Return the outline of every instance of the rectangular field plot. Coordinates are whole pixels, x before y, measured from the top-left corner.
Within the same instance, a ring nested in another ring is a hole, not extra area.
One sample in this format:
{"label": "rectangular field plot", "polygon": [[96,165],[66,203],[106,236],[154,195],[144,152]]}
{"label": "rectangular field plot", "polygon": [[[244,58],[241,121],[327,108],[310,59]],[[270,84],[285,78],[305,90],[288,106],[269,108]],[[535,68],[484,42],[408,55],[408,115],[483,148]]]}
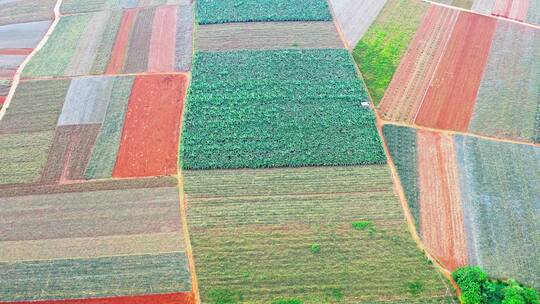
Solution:
{"label": "rectangular field plot", "polygon": [[[294,168],[281,169],[184,171],[184,182],[189,226],[200,289],[203,303],[262,303],[271,303],[278,300],[298,300],[305,304],[336,303],[450,303],[451,295],[447,293],[446,283],[418,249],[410,237],[397,197],[394,193],[388,169],[384,164],[360,167]],[[410,290],[411,283],[422,287],[419,293]]]}
{"label": "rectangular field plot", "polygon": [[32,59],[26,67],[23,73],[24,78],[52,76],[68,76],[149,72],[163,72],[186,71],[190,69],[192,48],[192,36],[193,20],[191,4],[179,6],[167,6],[119,11],[107,11],[85,14],[81,14],[62,17],[58,25],[47,43]]}
{"label": "rectangular field plot", "polygon": [[368,89],[375,105],[378,105],[383,96],[385,91],[390,83],[402,57],[405,53],[410,42],[421,23],[429,5],[423,1],[401,0],[388,0],[383,8],[369,29],[355,47],[353,55],[365,80]]}
{"label": "rectangular field plot", "polygon": [[[164,182],[151,188],[133,188],[126,184],[101,185],[89,183],[83,187],[87,192],[57,193],[44,193],[22,196],[13,196],[3,191],[0,195],[0,247],[0,272],[2,276],[0,287],[0,301],[52,301],[48,303],[69,299],[78,299],[76,303],[128,303],[119,301],[114,302],[114,297],[125,296],[143,297],[147,295],[171,294],[171,298],[185,298],[191,304],[191,282],[180,221],[177,188]],[[135,298],[131,303],[140,303]]]}
{"label": "rectangular field plot", "polygon": [[275,50],[269,51],[197,52],[183,128],[181,163],[184,169],[298,166],[313,165],[343,165],[385,163],[385,157],[374,122],[374,113],[368,108],[360,105],[367,100],[367,95],[359,80],[347,50],[328,49],[324,50]]}
{"label": "rectangular field plot", "polygon": [[490,141],[467,137],[457,136],[456,141],[460,169],[461,189],[469,246],[469,256],[472,263],[480,265],[495,277],[506,278],[510,277],[536,288],[540,288],[540,251],[538,247],[540,243],[540,194],[540,147]]}
{"label": "rectangular field plot", "polygon": [[57,0],[8,0],[6,1],[0,1],[0,25],[23,23],[37,21],[50,20],[54,19],[54,14],[53,10]]}
{"label": "rectangular field plot", "polygon": [[201,0],[197,2],[197,22],[200,24],[210,24],[236,22],[279,21],[328,21],[332,20],[327,1],[323,0],[274,0],[270,1],[254,0],[241,1],[231,0],[213,1],[215,0]]}
{"label": "rectangular field plot", "polygon": [[164,5],[170,5],[191,4],[192,0],[95,0],[91,1],[83,0],[64,0],[59,10],[64,14],[69,14],[89,12],[97,11],[116,10],[130,9],[142,7],[148,7]]}
{"label": "rectangular field plot", "polygon": [[492,15],[515,20],[531,24],[538,25],[540,24],[540,2],[533,0],[434,0],[437,2],[467,9],[483,14]]}
{"label": "rectangular field plot", "polygon": [[441,129],[475,133],[489,136],[527,141],[538,141],[538,127],[536,121],[540,96],[540,61],[536,55],[540,52],[540,30],[532,27],[435,5],[431,5],[424,19],[401,62],[379,106],[381,117],[386,120],[402,122]]}
{"label": "rectangular field plot", "polygon": [[250,22],[248,23],[216,24],[199,26],[196,32],[195,44],[197,50],[212,51],[219,51],[249,49],[278,49],[282,48],[286,49],[295,48],[342,48],[343,45],[335,28],[333,22]]}
{"label": "rectangular field plot", "polygon": [[384,6],[387,0],[369,0],[365,1],[347,0],[331,0],[331,3],[335,12],[337,20],[342,30],[349,47],[353,49],[369,28]]}
{"label": "rectangular field plot", "polygon": [[174,175],[177,171],[177,162],[180,121],[187,82],[186,75],[148,75],[109,77],[98,76],[74,78],[70,80],[41,80],[21,81],[12,102],[0,124],[0,137],[5,144],[0,146],[0,158],[6,162],[1,171],[2,177],[1,184],[26,183],[52,184],[93,179]]}
{"label": "rectangular field plot", "polygon": [[480,87],[470,125],[469,131],[497,137],[511,138],[526,141],[540,141],[540,131],[537,127],[537,119],[540,109],[540,55],[540,30],[508,22],[500,22],[497,28]]}

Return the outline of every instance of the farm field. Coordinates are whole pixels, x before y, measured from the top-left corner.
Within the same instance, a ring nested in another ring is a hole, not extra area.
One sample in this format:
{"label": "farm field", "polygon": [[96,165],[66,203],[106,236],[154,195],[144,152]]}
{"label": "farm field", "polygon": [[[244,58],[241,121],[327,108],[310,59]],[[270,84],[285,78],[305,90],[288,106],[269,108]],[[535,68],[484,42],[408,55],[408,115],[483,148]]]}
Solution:
{"label": "farm field", "polygon": [[519,0],[521,1],[513,0],[434,0],[437,2],[467,9],[471,9],[472,11],[488,15],[497,16],[536,25],[540,25],[540,4],[538,1],[530,0]]}
{"label": "farm field", "polygon": [[540,154],[540,29],[533,24],[540,7],[532,0],[440,0],[444,5],[422,0],[95,0],[0,0],[0,304],[316,304],[355,303],[378,304],[451,303],[484,304],[468,300],[476,296],[488,304],[535,304],[516,301],[537,295],[519,284],[540,290],[539,224]]}
{"label": "farm field", "polygon": [[148,7],[155,7],[167,5],[187,5],[193,2],[190,0],[117,0],[96,0],[92,1],[80,0],[64,0],[59,10],[64,14],[70,14],[111,10],[118,10]]}
{"label": "farm field", "polygon": [[327,1],[323,0],[278,0],[268,1],[248,0],[239,2],[232,0],[215,1],[211,0],[200,0],[197,4],[197,8],[196,15],[198,24],[212,24],[236,22],[254,22],[277,21],[328,21],[332,20]]}
{"label": "farm field", "polygon": [[19,23],[3,25],[0,22],[0,110],[6,99],[10,89],[13,77],[21,64],[37,45],[49,28],[52,22],[51,20],[43,20],[23,23]]}
{"label": "farm field", "polygon": [[353,54],[355,60],[358,65],[374,104],[377,106],[380,102],[398,66],[401,59],[428,9],[429,4],[421,1],[401,0],[388,0],[383,8],[371,26],[357,44],[354,49]]}
{"label": "farm field", "polygon": [[4,25],[24,23],[49,20],[54,19],[53,9],[56,2],[55,0],[9,0],[0,2],[0,25]]}
{"label": "farm field", "polygon": [[369,28],[384,6],[387,0],[370,0],[366,1],[344,0],[332,0],[331,3],[333,7],[335,14],[337,20],[348,44],[349,48],[354,48]]}
{"label": "farm field", "polygon": [[329,22],[246,22],[244,23],[214,24],[199,26],[195,36],[196,49],[204,51],[220,51],[250,49],[277,49],[281,48],[285,49],[294,48],[343,48],[343,45],[335,28],[333,23]]}
{"label": "farm field", "polygon": [[[418,197],[419,215],[418,227],[420,234],[430,253],[436,256],[450,269],[467,264],[480,265],[497,278],[514,278],[538,289],[537,265],[539,260],[538,251],[534,244],[538,244],[538,221],[534,220],[540,215],[535,202],[540,201],[538,194],[540,149],[535,146],[498,142],[462,135],[454,136],[386,124],[383,129],[393,160],[397,159],[399,165],[407,160],[416,161],[416,166],[397,165],[402,184],[406,193],[413,192],[412,197]],[[417,160],[410,158],[414,152]]]}
{"label": "farm field", "polygon": [[401,208],[393,189],[388,169],[384,164],[356,167],[327,167],[231,170],[187,170],[183,171],[189,228],[203,303],[270,303],[279,299],[311,303],[450,303],[451,299],[446,282],[416,247],[407,230]]}
{"label": "farm field", "polygon": [[[6,135],[0,139],[6,144],[1,146],[0,160],[11,165],[2,167],[1,184],[22,183],[64,183],[69,181],[100,178],[175,175],[176,170],[180,120],[188,79],[183,75],[153,75],[148,76],[98,77],[84,77],[61,80],[24,81],[19,85],[10,108],[6,115],[0,122],[0,134]],[[153,120],[158,115],[161,120]],[[25,150],[33,153],[20,153]]]}
{"label": "farm field", "polygon": [[374,113],[360,104],[367,101],[367,95],[359,80],[349,55],[345,50],[329,49],[325,50],[268,50],[264,51],[202,52],[196,53],[191,85],[183,128],[181,162],[183,169],[197,169],[329,165],[343,165],[385,163],[385,158],[375,125]]}
{"label": "farm field", "polygon": [[[143,180],[132,180],[127,183],[88,183],[78,188],[86,188],[84,193],[56,186],[51,194],[51,188],[34,189],[34,193],[25,193],[24,188],[2,191],[0,195],[1,215],[0,228],[0,271],[2,275],[0,287],[0,298],[3,303],[14,301],[21,304],[30,301],[53,303],[57,300],[72,299],[85,303],[85,298],[105,298],[101,303],[113,303],[114,297],[120,296],[144,298],[145,293],[155,298],[162,293],[164,298],[182,299],[183,303],[192,303],[191,284],[178,209],[178,192],[175,179],[163,179],[153,185]],[[41,216],[34,216],[37,209]]]}
{"label": "farm field", "polygon": [[191,4],[181,6],[164,6],[149,8],[120,11],[107,11],[74,15],[62,17],[48,43],[34,56],[25,69],[23,73],[24,78],[110,74],[116,74],[146,72],[164,72],[189,71],[191,64],[193,19]]}
{"label": "farm field", "polygon": [[532,142],[537,140],[536,116],[539,96],[540,59],[536,55],[540,50],[540,31],[536,28],[439,6],[431,5],[387,89],[379,107],[382,119],[440,129],[459,131]]}

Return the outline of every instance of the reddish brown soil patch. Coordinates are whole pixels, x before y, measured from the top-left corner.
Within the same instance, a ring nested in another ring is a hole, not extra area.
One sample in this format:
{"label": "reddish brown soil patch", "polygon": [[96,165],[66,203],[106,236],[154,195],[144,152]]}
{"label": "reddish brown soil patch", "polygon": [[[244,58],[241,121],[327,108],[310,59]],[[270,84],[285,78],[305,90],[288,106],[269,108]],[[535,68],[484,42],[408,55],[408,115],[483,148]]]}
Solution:
{"label": "reddish brown soil patch", "polygon": [[187,85],[187,77],[183,75],[153,75],[151,76],[138,76],[135,80],[129,102],[117,159],[113,173],[113,177],[134,177],[171,175],[176,173],[180,123],[184,98]]}
{"label": "reddish brown soil patch", "polygon": [[7,96],[0,96],[0,108],[2,107],[6,100]]}
{"label": "reddish brown soil patch", "polygon": [[429,84],[435,73],[437,65],[443,54],[445,47],[449,40],[458,15],[458,11],[441,6],[431,5],[423,21],[410,46],[381,102],[380,108],[383,118],[398,121],[404,121],[412,123],[428,88]]}
{"label": "reddish brown soil patch", "polygon": [[129,40],[137,14],[137,10],[126,10],[123,14],[120,24],[110,60],[106,70],[106,74],[117,74],[121,72],[123,68],[126,57],[127,49],[129,44]]}
{"label": "reddish brown soil patch", "polygon": [[133,296],[128,296],[105,298],[74,299],[66,300],[55,300],[37,301],[15,302],[1,302],[7,304],[191,304],[195,303],[194,295],[190,292],[182,292],[178,293],[149,295]]}
{"label": "reddish brown soil patch", "polygon": [[19,48],[15,49],[0,49],[0,55],[26,55],[30,54],[33,50],[34,49],[28,48]]}
{"label": "reddish brown soil patch", "polygon": [[176,29],[176,6],[163,6],[156,9],[152,27],[152,31],[150,44],[148,68],[149,72],[169,72],[174,71],[175,57]]}
{"label": "reddish brown soil patch", "polygon": [[467,264],[466,236],[464,230],[463,218],[459,188],[459,181],[456,157],[452,137],[419,130],[418,135],[418,167],[420,194],[420,223],[423,240],[430,253],[440,260],[445,267],[451,270]]}
{"label": "reddish brown soil patch", "polygon": [[448,45],[416,118],[415,122],[420,125],[436,128],[463,131],[467,130],[482,76],[497,23],[497,19],[465,12],[460,13]]}

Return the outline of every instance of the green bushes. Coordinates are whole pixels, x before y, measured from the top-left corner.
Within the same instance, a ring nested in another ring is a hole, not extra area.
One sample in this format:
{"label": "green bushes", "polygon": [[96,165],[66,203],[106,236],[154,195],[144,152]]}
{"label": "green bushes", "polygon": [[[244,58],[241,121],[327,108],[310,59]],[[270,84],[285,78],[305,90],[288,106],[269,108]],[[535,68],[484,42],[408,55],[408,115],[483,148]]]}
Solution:
{"label": "green bushes", "polygon": [[504,281],[496,280],[489,280],[488,276],[480,267],[474,266],[468,266],[457,269],[452,276],[462,291],[460,299],[463,304],[539,304],[539,296],[537,291],[531,288],[525,287],[513,280]]}

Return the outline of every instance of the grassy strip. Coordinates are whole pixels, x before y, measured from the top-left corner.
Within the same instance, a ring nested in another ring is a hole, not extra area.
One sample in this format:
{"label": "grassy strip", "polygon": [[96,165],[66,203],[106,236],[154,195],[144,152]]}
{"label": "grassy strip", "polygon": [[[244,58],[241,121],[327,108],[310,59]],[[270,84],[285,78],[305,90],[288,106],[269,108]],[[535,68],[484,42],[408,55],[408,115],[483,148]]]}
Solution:
{"label": "grassy strip", "polygon": [[375,105],[378,105],[384,94],[398,66],[401,59],[421,22],[424,15],[429,5],[425,2],[412,0],[389,0],[377,18],[368,31],[359,42],[354,49],[353,55],[362,73],[371,96]]}
{"label": "grassy strip", "polygon": [[332,20],[327,1],[323,0],[274,0],[270,1],[252,0],[239,1],[233,0],[223,0],[219,1],[211,0],[201,0],[197,2],[197,20],[199,24],[209,24],[235,22],[270,21],[327,21]]}
{"label": "grassy strip", "polygon": [[[260,170],[232,170],[184,171],[185,189],[188,200],[188,221],[203,303],[317,303],[444,303],[450,303],[451,297],[446,295],[446,286],[432,266],[418,250],[406,227],[402,211],[394,192],[388,169],[384,164],[359,167],[327,167]],[[233,189],[216,197],[222,188]]]}
{"label": "grassy strip", "polygon": [[383,134],[385,138],[389,152],[395,165],[410,209],[415,220],[417,230],[420,231],[420,217],[418,173],[417,160],[417,142],[415,129],[405,127],[390,125],[383,125]]}
{"label": "grassy strip", "polygon": [[279,167],[284,166],[343,165],[385,163],[385,156],[374,122],[374,115],[370,108],[360,106],[368,97],[360,82],[346,50],[327,49],[323,50],[288,50],[223,52],[217,53],[197,52],[184,123],[182,146],[182,166],[186,169]]}

